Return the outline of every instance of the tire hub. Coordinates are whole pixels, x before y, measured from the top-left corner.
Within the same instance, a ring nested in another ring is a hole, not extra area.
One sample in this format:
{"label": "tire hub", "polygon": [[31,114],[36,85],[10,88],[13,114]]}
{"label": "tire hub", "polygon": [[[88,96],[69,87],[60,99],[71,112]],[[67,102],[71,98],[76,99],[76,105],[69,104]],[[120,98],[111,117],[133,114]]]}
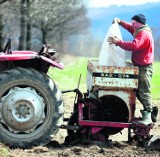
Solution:
{"label": "tire hub", "polygon": [[19,115],[19,118],[24,117],[22,118],[26,118],[28,114],[29,116],[30,114],[30,107],[27,107],[27,104],[20,104],[20,107],[17,107],[16,110],[18,111],[15,113]]}
{"label": "tire hub", "polygon": [[29,133],[34,131],[36,127],[44,121],[45,117],[44,109],[45,105],[43,98],[33,89],[29,87],[25,88],[13,87],[15,88],[10,89],[10,90],[7,95],[3,96],[1,100],[0,107],[1,111],[0,115],[1,123],[2,123],[7,126],[8,130],[14,133],[22,132]]}

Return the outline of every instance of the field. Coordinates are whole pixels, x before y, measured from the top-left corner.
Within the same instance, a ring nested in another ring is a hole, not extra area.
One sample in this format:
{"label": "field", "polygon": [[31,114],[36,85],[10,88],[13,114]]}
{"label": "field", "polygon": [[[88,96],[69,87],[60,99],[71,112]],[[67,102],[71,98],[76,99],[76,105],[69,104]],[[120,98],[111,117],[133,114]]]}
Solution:
{"label": "field", "polygon": [[49,73],[48,73],[51,78],[53,78],[53,81],[54,79],[57,85],[58,83],[59,88],[62,90],[74,89],[77,88],[78,82],[81,73],[80,90],[82,90],[84,93],[86,89],[86,76],[87,64],[88,58],[81,57],[67,56],[62,61],[64,64],[64,68],[63,70],[55,69],[50,68]]}
{"label": "field", "polygon": [[[115,135],[110,138],[113,143],[108,147],[104,145],[95,144],[85,145],[80,145],[80,144],[72,146],[65,146],[64,141],[67,134],[66,130],[60,129],[58,133],[53,140],[47,146],[43,146],[34,147],[31,149],[11,149],[1,143],[0,148],[0,157],[36,157],[34,156],[41,157],[79,157],[77,156],[86,157],[137,157],[141,156],[143,157],[156,156],[160,156],[160,150],[150,150],[146,151],[144,147],[138,146],[135,144],[129,144],[125,141],[127,141],[127,129],[122,130],[122,132]],[[67,56],[61,61],[65,64],[65,68],[63,70],[50,68],[48,75],[52,77],[61,90],[66,90],[73,89],[77,88],[80,74],[81,74],[81,80],[79,88],[82,92],[86,92],[86,76],[87,64],[88,58],[71,56]],[[160,106],[160,67],[160,63],[156,62],[154,65],[154,73],[152,81],[152,87],[151,89],[152,93],[153,101],[156,105]],[[73,109],[73,105],[75,93],[70,93],[68,94],[64,94],[63,97],[65,105],[65,116],[69,117]],[[160,113],[159,116],[158,121],[155,125],[151,132],[152,135],[160,135]],[[141,107],[138,102],[137,109],[139,110]],[[160,143],[155,147],[160,148]]]}

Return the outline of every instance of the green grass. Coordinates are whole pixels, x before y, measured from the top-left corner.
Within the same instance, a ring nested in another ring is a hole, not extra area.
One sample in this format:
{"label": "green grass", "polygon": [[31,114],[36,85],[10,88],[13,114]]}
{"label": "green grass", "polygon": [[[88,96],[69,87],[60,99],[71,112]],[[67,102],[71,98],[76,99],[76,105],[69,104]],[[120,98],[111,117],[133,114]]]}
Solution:
{"label": "green grass", "polygon": [[155,62],[153,65],[154,70],[153,77],[151,83],[151,88],[152,98],[158,100],[160,100],[160,62]]}
{"label": "green grass", "polygon": [[[50,68],[48,73],[50,77],[54,80],[61,90],[68,90],[77,88],[79,77],[81,73],[81,77],[80,88],[79,88],[82,92],[86,92],[86,78],[87,66],[88,58],[82,57],[77,57],[70,62],[72,63],[70,63],[65,66],[63,70],[62,70],[55,68]],[[153,66],[154,68],[154,72],[151,84],[151,88],[152,98],[155,100],[160,100],[160,62],[155,62]]]}
{"label": "green grass", "polygon": [[79,80],[80,75],[81,73],[81,77],[79,89],[83,92],[86,92],[86,80],[87,64],[88,58],[80,57],[76,57],[76,59],[72,60],[72,62],[65,66],[63,70],[50,68],[48,73],[50,77],[54,80],[61,90],[69,90],[77,88]]}

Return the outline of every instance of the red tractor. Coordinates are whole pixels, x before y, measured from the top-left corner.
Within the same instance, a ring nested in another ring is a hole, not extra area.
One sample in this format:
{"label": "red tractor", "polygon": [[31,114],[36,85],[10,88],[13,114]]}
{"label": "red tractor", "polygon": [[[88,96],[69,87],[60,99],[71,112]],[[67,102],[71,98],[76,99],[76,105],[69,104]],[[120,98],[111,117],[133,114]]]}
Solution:
{"label": "red tractor", "polygon": [[54,60],[54,56],[55,52],[51,49],[49,49],[49,45],[44,45],[40,51],[41,52],[25,51],[11,51],[11,40],[8,41],[3,52],[0,53],[0,141],[12,147],[20,147],[25,148],[38,145],[43,145],[49,142],[51,139],[50,135],[55,135],[63,122],[64,109],[63,102],[61,96],[61,92],[58,88],[54,81],[46,74],[50,66],[57,67],[55,68],[63,69],[63,64],[58,62],[59,61]]}
{"label": "red tractor", "polygon": [[[66,138],[66,142],[72,144],[79,142],[85,139],[85,141],[100,141],[106,142],[109,136],[121,132],[124,128],[128,128],[129,132],[128,136],[131,141],[132,138],[130,133],[132,129],[134,134],[142,141],[150,139],[149,131],[153,128],[153,124],[146,126],[136,123],[138,118],[135,118],[135,107],[136,94],[135,94],[138,84],[138,68],[127,65],[125,67],[103,66],[99,66],[95,60],[89,60],[87,67],[87,92],[83,94],[77,89],[65,91],[61,93],[72,92],[76,92],[76,97],[73,109],[73,114],[68,119],[64,117],[64,107],[60,91],[55,83],[47,74],[49,67],[52,66],[63,70],[63,64],[54,59],[55,51],[51,50],[49,45],[44,45],[40,51],[41,52],[25,51],[11,51],[11,41],[9,40],[3,52],[0,53],[0,141],[12,147],[28,148],[33,146],[42,145],[49,143],[52,137],[57,133],[60,127],[67,129],[68,135]],[[65,127],[62,123],[67,120],[67,124]]]}

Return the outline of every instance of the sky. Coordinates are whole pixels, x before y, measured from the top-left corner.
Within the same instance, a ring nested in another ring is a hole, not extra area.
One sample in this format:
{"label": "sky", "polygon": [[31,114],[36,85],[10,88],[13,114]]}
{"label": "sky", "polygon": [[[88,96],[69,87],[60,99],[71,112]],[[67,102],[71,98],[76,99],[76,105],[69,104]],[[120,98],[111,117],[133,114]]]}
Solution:
{"label": "sky", "polygon": [[87,0],[89,1],[88,5],[90,6],[88,7],[107,7],[111,5],[119,5],[117,6],[126,5],[131,5],[129,6],[134,5],[139,5],[144,4],[150,2],[160,2],[160,0]]}

